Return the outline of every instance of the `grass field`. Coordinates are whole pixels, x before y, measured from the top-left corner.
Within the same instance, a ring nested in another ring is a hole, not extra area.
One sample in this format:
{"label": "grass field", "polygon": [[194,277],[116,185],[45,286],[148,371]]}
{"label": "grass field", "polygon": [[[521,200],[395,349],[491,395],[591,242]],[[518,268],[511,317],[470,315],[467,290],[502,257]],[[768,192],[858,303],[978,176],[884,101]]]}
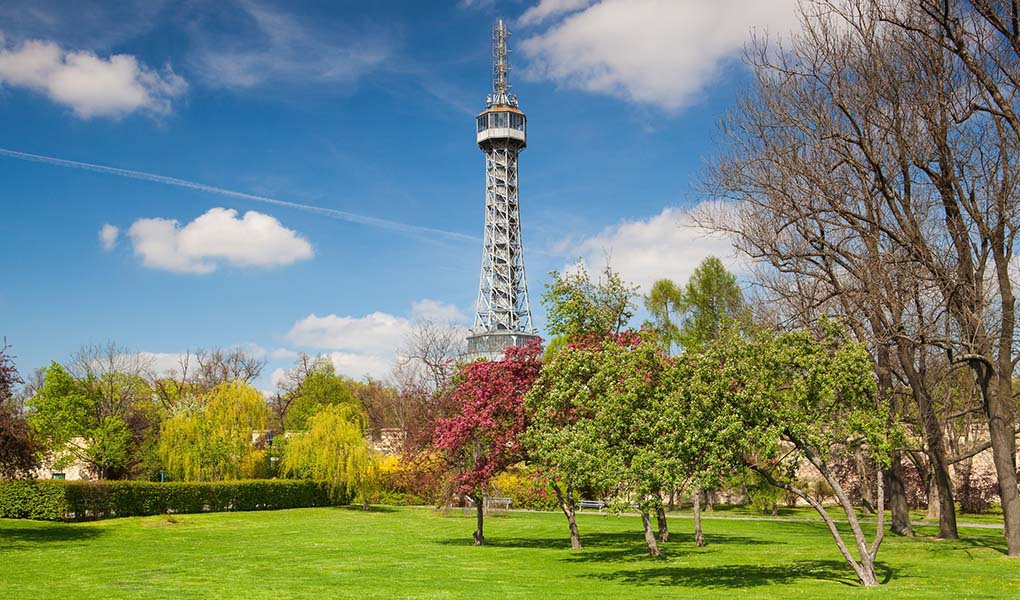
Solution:
{"label": "grass field", "polygon": [[705,521],[707,547],[698,549],[691,543],[691,520],[677,517],[670,526],[675,540],[664,544],[665,560],[647,558],[637,518],[584,513],[578,518],[585,550],[570,552],[563,517],[553,513],[512,513],[491,517],[487,523],[488,547],[471,546],[472,516],[455,512],[445,516],[428,509],[393,509],[320,508],[267,512],[184,515],[171,522],[164,517],[131,518],[76,524],[0,520],[0,599],[213,598],[219,599],[348,598],[786,598],[1020,598],[1020,561],[1005,558],[1001,531],[962,528],[963,541],[942,543],[923,536],[911,539],[888,537],[879,555],[880,575],[887,581],[878,591],[858,588],[821,523],[720,520]]}

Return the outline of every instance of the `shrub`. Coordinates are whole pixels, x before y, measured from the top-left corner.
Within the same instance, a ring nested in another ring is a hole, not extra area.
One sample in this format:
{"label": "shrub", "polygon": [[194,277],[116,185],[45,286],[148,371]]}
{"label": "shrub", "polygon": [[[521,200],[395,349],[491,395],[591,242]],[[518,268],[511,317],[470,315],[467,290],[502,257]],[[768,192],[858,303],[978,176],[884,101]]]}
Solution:
{"label": "shrub", "polygon": [[294,480],[261,480],[218,482],[203,482],[81,481],[26,480],[0,482],[0,517],[48,520],[80,520],[176,513],[265,510],[347,504],[348,498],[331,499],[329,485],[323,482]]}
{"label": "shrub", "polygon": [[373,501],[383,504],[400,505],[437,505],[443,497],[443,481],[444,465],[439,457],[426,451],[417,455],[398,457],[391,456],[383,458],[380,464],[379,488]]}
{"label": "shrub", "polygon": [[957,485],[954,493],[962,513],[968,513],[975,514],[984,512],[990,509],[994,502],[998,501],[998,485],[996,477],[990,473],[978,473],[968,470]]}
{"label": "shrub", "polygon": [[494,495],[512,498],[512,508],[549,511],[559,510],[558,500],[544,477],[539,473],[521,466],[514,466],[493,478],[490,484]]}

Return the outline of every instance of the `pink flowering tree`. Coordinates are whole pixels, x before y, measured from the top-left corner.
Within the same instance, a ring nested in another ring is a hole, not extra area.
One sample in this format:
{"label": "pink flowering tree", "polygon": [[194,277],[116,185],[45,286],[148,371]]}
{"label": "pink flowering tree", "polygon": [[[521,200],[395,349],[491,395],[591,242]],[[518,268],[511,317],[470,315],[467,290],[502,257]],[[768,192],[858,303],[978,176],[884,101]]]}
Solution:
{"label": "pink flowering tree", "polygon": [[474,534],[475,545],[484,545],[483,524],[485,490],[491,479],[508,467],[524,458],[520,438],[528,426],[523,398],[539,375],[541,368],[541,345],[536,341],[525,347],[507,348],[502,361],[479,361],[463,366],[451,395],[452,416],[439,419],[434,436],[434,445],[446,459],[452,471],[453,493],[466,496],[475,504],[477,512],[477,528]]}

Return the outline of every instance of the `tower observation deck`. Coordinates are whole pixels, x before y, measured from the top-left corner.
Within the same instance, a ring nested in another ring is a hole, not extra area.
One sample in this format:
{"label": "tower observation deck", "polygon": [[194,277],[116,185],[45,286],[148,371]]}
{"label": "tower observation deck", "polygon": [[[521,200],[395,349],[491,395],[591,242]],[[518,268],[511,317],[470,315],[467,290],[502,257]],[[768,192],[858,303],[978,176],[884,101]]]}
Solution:
{"label": "tower observation deck", "polygon": [[468,339],[467,357],[472,359],[482,357],[492,360],[501,360],[505,347],[523,346],[537,337],[533,328],[524,266],[518,191],[518,155],[526,146],[526,116],[519,108],[516,96],[511,94],[508,39],[510,34],[501,19],[494,28],[492,34],[493,92],[486,98],[486,109],[476,117],[477,130],[476,141],[485,155],[486,170],[485,223],[480,282],[474,324]]}

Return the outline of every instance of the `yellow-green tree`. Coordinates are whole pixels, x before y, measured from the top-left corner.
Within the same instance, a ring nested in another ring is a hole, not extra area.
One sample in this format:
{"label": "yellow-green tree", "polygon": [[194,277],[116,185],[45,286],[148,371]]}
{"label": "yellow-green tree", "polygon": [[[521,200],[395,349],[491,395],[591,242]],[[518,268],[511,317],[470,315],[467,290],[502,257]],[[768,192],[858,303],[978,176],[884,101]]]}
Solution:
{"label": "yellow-green tree", "polygon": [[336,497],[359,498],[365,505],[375,488],[379,472],[379,458],[375,450],[369,446],[364,434],[368,422],[364,412],[358,407],[346,403],[323,406],[320,411],[308,418],[306,431],[288,438],[282,464],[284,471],[288,476],[327,481]]}
{"label": "yellow-green tree", "polygon": [[201,397],[198,407],[174,415],[164,422],[159,447],[159,454],[170,477],[190,481],[206,481],[232,479],[252,476],[252,465],[258,463],[257,456],[263,452],[255,447],[253,439],[266,428],[268,412],[264,398],[256,389],[242,382],[221,383]]}

